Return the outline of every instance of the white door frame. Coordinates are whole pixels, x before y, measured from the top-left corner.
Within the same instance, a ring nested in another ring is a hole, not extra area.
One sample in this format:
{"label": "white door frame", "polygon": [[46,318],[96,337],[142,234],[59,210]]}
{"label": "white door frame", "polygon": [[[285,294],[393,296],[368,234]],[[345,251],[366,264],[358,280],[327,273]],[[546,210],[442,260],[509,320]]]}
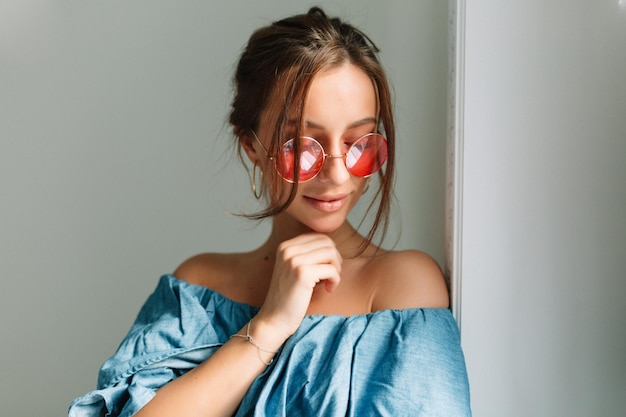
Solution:
{"label": "white door frame", "polygon": [[448,98],[446,176],[446,208],[445,231],[446,235],[445,262],[445,272],[450,284],[452,314],[461,328],[462,254],[462,232],[463,170],[464,82],[465,30],[465,0],[449,0],[449,25],[448,29],[449,37]]}

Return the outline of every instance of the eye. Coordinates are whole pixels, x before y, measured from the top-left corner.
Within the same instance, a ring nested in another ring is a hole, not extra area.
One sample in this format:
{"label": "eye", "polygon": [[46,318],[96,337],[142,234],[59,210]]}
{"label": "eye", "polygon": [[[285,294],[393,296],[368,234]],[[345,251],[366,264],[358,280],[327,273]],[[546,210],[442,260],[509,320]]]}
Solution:
{"label": "eye", "polygon": [[344,137],[344,142],[343,142],[348,148],[363,137],[372,132],[368,130],[366,131],[360,131],[353,134],[351,134],[345,138]]}

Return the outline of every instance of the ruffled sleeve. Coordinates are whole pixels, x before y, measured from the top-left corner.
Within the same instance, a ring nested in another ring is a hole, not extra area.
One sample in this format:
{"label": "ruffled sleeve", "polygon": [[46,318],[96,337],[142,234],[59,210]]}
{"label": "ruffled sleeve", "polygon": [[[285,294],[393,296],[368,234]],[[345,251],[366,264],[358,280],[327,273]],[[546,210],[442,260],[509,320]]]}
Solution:
{"label": "ruffled sleeve", "polygon": [[257,313],[257,308],[233,302],[210,290],[181,281],[170,275],[161,278],[157,287],[142,307],[134,324],[114,355],[103,364],[99,373],[97,389],[73,401],[69,410],[69,417],[114,416],[126,417],[133,415],[154,397],[156,390],[204,361]]}

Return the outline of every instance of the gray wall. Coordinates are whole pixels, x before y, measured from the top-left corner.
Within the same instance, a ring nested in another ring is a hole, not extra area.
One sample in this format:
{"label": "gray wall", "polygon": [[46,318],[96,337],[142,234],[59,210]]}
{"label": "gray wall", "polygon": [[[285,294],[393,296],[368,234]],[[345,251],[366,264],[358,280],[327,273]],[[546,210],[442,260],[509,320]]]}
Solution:
{"label": "gray wall", "polygon": [[[5,0],[0,2],[0,265],[4,275],[0,282],[0,401],[3,416],[64,415],[71,399],[94,388],[99,365],[114,351],[160,275],[172,271],[184,258],[202,251],[250,250],[264,239],[268,225],[256,226],[226,212],[256,209],[247,176],[228,148],[229,130],[225,123],[230,94],[230,78],[236,58],[252,29],[285,15],[305,11],[311,2],[279,1],[179,2],[151,1],[37,1]],[[436,0],[380,2],[379,1],[319,1],[333,14],[339,14],[365,29],[379,45],[396,91],[400,165],[397,186],[399,200],[389,245],[399,236],[397,248],[421,248],[443,262],[447,2]]]}
{"label": "gray wall", "polygon": [[471,0],[466,5],[464,134],[462,232],[462,338],[470,374],[474,415],[481,417],[625,416],[626,384],[626,191],[626,7],[615,1],[557,0],[505,2],[497,0]]}

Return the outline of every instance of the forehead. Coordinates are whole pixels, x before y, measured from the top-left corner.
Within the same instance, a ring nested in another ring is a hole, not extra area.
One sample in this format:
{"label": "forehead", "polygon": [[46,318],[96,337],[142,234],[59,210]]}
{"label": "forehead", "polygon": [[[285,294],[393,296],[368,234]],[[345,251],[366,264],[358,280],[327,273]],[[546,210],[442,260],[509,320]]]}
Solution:
{"label": "forehead", "polygon": [[303,123],[318,127],[336,128],[362,124],[364,120],[375,121],[377,114],[377,99],[373,81],[363,70],[353,64],[346,64],[317,74],[313,79],[305,101]]}
{"label": "forehead", "polygon": [[[302,127],[321,128],[335,126],[361,125],[367,122],[376,124],[378,113],[378,100],[376,91],[373,81],[362,69],[355,65],[346,63],[342,65],[319,72],[312,77],[308,90],[298,98],[286,109],[286,98],[295,81],[288,75],[282,78],[270,94],[263,110],[260,115],[259,129],[273,130],[277,125],[280,114],[286,114],[282,128],[297,126],[301,122]],[[298,120],[298,107],[303,106],[302,120]]]}

